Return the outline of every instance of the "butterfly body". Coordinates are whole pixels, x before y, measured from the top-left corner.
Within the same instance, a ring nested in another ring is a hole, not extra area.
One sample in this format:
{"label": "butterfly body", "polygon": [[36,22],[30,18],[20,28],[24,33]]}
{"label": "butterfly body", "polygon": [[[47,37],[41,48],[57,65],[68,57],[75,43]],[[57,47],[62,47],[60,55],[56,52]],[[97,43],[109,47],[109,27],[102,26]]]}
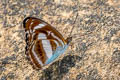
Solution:
{"label": "butterfly body", "polygon": [[71,41],[71,38],[65,39],[63,37],[56,29],[44,21],[40,19],[32,17],[28,17],[24,19],[23,24],[23,25],[25,29],[26,37],[26,52],[25,52],[28,57],[35,68],[40,69],[44,66],[52,62],[59,56],[64,53],[68,46],[70,41]]}

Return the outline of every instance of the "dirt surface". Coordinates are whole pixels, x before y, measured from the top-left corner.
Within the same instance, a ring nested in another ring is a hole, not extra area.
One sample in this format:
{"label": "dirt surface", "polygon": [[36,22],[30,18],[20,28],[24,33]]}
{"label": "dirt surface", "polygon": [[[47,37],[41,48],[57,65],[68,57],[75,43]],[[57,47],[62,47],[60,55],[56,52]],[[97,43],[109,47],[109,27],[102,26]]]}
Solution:
{"label": "dirt surface", "polygon": [[[120,80],[120,0],[0,0],[0,80]],[[72,37],[73,35],[73,40],[70,45],[68,50],[54,62],[50,65],[46,66],[43,70],[37,70],[33,69],[31,65],[28,62],[26,58],[25,51],[25,34],[22,23],[23,19],[29,16],[31,16],[36,17],[42,19],[50,24],[56,28],[66,39],[68,35],[69,35],[71,30],[74,25],[75,27],[73,30]],[[74,21],[77,13],[79,14],[75,24],[73,24]]]}

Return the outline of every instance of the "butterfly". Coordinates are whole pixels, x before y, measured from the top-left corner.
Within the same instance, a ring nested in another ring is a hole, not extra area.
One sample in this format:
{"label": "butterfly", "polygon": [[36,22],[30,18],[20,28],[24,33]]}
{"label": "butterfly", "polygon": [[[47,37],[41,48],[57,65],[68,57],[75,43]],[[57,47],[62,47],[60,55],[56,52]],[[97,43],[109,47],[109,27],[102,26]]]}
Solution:
{"label": "butterfly", "polygon": [[61,33],[56,30],[56,29],[46,22],[40,19],[33,17],[28,17],[23,20],[23,26],[25,30],[25,36],[26,46],[25,51],[26,49],[25,53],[30,61],[30,62],[33,66],[33,68],[38,69],[42,69],[42,67],[47,65],[51,63],[58,57],[65,52],[69,45],[72,40],[72,37],[67,37],[69,38],[65,39],[64,38],[61,34]]}

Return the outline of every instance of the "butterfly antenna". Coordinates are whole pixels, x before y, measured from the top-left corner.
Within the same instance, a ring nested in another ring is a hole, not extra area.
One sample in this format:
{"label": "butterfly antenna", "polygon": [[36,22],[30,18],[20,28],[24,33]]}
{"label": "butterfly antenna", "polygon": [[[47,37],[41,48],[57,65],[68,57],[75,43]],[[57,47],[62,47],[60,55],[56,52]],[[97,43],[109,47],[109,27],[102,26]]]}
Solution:
{"label": "butterfly antenna", "polygon": [[76,17],[73,23],[73,26],[69,35],[67,39],[67,44],[69,44],[72,40],[72,39],[71,35],[75,26],[74,25],[78,16],[78,12],[76,16]]}
{"label": "butterfly antenna", "polygon": [[[69,37],[70,37],[72,33],[75,26],[73,26],[69,35]],[[73,23],[73,25],[74,25],[78,16],[78,12],[76,16],[76,17]]]}

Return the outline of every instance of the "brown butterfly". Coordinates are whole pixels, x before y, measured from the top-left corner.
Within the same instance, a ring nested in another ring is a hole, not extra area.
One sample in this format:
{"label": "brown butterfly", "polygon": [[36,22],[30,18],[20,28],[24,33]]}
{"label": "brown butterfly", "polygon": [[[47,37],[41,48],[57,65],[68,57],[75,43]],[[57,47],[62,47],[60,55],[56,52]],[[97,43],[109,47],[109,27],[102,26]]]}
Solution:
{"label": "brown butterfly", "polygon": [[64,53],[72,39],[72,37],[68,37],[67,39],[63,39],[65,38],[53,27],[46,22],[40,19],[33,17],[28,17],[24,19],[23,24],[25,30],[26,36],[26,52],[25,52],[29,59],[33,65],[33,67],[37,69],[41,69],[44,66],[52,62],[59,56]]}

